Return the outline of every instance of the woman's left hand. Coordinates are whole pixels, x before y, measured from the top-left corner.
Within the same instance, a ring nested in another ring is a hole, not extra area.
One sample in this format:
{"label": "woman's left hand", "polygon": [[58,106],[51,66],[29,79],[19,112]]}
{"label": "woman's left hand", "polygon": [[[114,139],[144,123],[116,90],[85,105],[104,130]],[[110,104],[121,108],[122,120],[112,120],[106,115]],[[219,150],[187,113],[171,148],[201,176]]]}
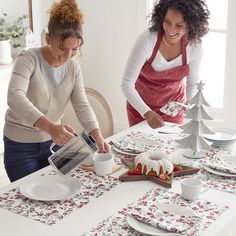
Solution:
{"label": "woman's left hand", "polygon": [[110,153],[111,151],[110,145],[105,141],[102,135],[100,130],[99,129],[95,129],[91,131],[90,134],[95,140],[96,144],[98,145],[99,151],[99,152],[104,153]]}

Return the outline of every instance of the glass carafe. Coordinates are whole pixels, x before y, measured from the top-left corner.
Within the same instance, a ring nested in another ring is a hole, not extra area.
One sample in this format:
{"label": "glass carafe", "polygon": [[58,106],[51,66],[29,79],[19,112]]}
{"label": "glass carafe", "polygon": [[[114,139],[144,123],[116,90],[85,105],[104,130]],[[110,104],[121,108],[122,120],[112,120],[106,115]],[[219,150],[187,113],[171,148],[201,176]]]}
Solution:
{"label": "glass carafe", "polygon": [[53,148],[56,144],[53,143],[50,147],[52,154],[48,159],[49,163],[53,166],[56,171],[62,175],[66,175],[69,173],[78,166],[78,164],[82,162],[84,159],[98,150],[98,148],[94,140],[91,136],[87,135],[84,131],[78,135],[74,136],[70,141],[55,152],[54,153]]}

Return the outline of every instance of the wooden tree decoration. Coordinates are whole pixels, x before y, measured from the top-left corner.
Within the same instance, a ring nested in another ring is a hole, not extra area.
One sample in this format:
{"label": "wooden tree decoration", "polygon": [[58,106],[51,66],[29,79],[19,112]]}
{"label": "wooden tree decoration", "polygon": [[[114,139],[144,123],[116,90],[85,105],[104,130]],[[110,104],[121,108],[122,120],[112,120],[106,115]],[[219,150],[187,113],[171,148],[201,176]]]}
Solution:
{"label": "wooden tree decoration", "polygon": [[210,120],[214,119],[205,111],[204,105],[209,107],[210,106],[206,101],[204,97],[202,92],[204,84],[203,84],[201,80],[197,85],[198,87],[198,91],[194,97],[187,102],[191,105],[191,109],[187,110],[185,116],[186,118],[191,119],[189,122],[179,127],[184,130],[182,132],[189,135],[184,138],[176,141],[179,143],[182,148],[187,148],[191,150],[187,150],[184,154],[185,157],[195,159],[204,157],[204,150],[208,150],[212,148],[207,141],[203,138],[203,134],[214,134],[214,133],[211,129],[207,127],[203,120]]}

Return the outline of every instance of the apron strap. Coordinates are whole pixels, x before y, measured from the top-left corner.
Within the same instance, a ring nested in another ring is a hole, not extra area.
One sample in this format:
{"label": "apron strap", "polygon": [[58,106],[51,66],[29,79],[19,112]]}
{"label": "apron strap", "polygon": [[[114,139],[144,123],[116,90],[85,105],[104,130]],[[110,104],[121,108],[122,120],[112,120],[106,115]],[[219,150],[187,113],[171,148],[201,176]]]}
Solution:
{"label": "apron strap", "polygon": [[187,61],[186,50],[186,36],[184,35],[181,40],[181,44],[182,54],[182,61],[183,65],[187,65]]}
{"label": "apron strap", "polygon": [[[156,55],[161,43],[164,33],[160,33],[158,36],[156,43],[151,56],[148,60],[148,61],[151,65]],[[186,65],[187,63],[186,46],[186,39],[185,35],[181,38],[181,42],[182,56],[182,61],[183,65]]]}
{"label": "apron strap", "polygon": [[157,42],[156,43],[152,54],[148,61],[151,65],[156,55],[162,40],[163,34],[165,33],[161,33],[158,35]]}

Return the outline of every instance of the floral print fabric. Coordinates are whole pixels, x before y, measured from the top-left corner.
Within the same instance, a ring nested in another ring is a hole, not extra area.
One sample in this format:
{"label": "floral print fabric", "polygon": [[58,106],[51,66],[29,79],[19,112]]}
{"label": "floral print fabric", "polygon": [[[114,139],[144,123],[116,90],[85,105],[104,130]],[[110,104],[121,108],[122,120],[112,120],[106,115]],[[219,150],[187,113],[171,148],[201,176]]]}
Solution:
{"label": "floral print fabric", "polygon": [[221,155],[218,155],[211,158],[206,158],[203,160],[202,161],[203,164],[213,169],[223,171],[228,173],[235,174],[236,176],[236,167],[235,163],[226,162],[224,159],[222,159]]}
{"label": "floral print fabric", "polygon": [[[90,171],[80,170],[82,169],[78,169],[72,172],[70,176],[74,178],[78,178],[82,186],[79,192],[72,197],[73,198],[57,201],[38,201],[26,198],[15,188],[8,191],[0,196],[0,207],[1,207],[15,213],[49,225],[54,225],[58,222],[62,220],[68,215],[72,212],[81,208],[87,204],[95,198],[98,198],[106,192],[117,186],[121,182],[116,178],[108,176],[97,176]],[[55,174],[55,172],[49,172],[48,175]]]}
{"label": "floral print fabric", "polygon": [[[134,207],[143,207],[148,208],[151,212],[155,212],[156,208],[156,203],[173,203],[183,207],[191,209],[199,220],[194,224],[189,227],[184,233],[185,236],[198,236],[214,222],[222,213],[228,209],[228,206],[219,205],[209,201],[199,201],[191,202],[184,199],[178,194],[169,191],[158,189],[152,189],[147,192],[135,202],[130,204],[126,207],[121,210],[114,215],[109,217],[87,232],[82,236],[104,236],[109,235],[124,236],[139,236],[144,235],[139,232],[131,228],[127,222],[126,218]],[[146,217],[152,218],[152,214]]]}
{"label": "floral print fabric", "polygon": [[139,132],[132,132],[128,134],[115,139],[110,140],[111,145],[120,150],[129,153],[133,154],[137,154],[151,150],[161,151],[166,153],[168,154],[172,153],[175,149],[176,144],[177,145],[176,141],[170,138],[158,137],[152,134],[150,134]]}
{"label": "floral print fabric", "polygon": [[171,232],[180,233],[184,232],[187,228],[191,227],[200,219],[196,216],[192,216],[178,215],[172,212],[171,212],[164,210],[158,209],[158,204],[157,206],[154,210],[154,208],[149,208],[145,206],[140,207],[138,206],[134,206],[131,210],[129,214],[132,217],[140,221],[151,225],[155,227],[163,229]]}

